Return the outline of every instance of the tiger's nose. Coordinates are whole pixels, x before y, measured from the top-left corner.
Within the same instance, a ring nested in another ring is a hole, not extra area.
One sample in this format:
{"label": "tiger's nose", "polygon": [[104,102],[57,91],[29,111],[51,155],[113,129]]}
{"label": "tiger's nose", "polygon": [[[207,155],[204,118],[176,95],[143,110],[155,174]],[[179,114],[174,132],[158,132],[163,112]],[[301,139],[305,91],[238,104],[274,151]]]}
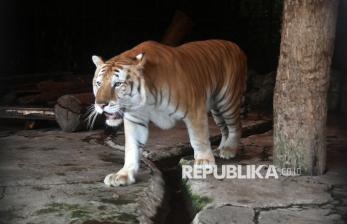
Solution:
{"label": "tiger's nose", "polygon": [[109,104],[105,103],[97,103],[97,107],[98,106],[103,109],[105,108],[103,107],[105,107]]}

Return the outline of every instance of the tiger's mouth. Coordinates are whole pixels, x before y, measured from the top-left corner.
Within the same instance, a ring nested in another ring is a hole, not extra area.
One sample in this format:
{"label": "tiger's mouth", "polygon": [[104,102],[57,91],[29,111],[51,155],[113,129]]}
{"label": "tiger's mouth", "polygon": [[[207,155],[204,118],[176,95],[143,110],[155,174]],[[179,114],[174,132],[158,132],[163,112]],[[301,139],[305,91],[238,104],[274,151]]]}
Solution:
{"label": "tiger's mouth", "polygon": [[125,109],[123,108],[121,109],[120,110],[113,113],[105,112],[104,110],[105,117],[106,115],[107,120],[110,120],[123,119]]}

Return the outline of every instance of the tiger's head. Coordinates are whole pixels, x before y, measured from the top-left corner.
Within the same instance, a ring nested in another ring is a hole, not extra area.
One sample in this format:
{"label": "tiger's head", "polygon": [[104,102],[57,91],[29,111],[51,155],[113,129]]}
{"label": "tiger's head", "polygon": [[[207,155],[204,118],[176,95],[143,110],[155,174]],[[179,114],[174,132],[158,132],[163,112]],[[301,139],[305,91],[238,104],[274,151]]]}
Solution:
{"label": "tiger's head", "polygon": [[146,98],[145,94],[143,73],[145,61],[144,53],[143,52],[132,57],[120,55],[105,62],[98,56],[92,56],[93,63],[95,64],[96,68],[93,80],[93,90],[95,98],[94,111],[96,117],[99,114],[105,114],[106,118],[106,124],[109,126],[117,126],[121,124],[124,112],[134,110],[144,105]]}

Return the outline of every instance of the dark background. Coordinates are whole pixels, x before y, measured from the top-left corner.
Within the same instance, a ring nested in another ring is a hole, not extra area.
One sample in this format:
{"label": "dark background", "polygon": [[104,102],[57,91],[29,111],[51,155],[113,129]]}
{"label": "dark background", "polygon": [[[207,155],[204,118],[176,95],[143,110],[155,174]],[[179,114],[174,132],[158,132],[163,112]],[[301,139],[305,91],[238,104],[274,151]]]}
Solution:
{"label": "dark background", "polygon": [[1,29],[1,60],[0,73],[5,74],[37,73],[55,71],[92,72],[91,55],[98,54],[106,58],[113,56],[145,40],[153,40],[160,41],[170,23],[175,11],[179,9],[185,12],[194,22],[193,30],[185,37],[184,42],[214,38],[231,40],[239,44],[249,56],[251,65],[257,70],[266,71],[273,70],[276,66],[279,38],[280,16],[282,6],[281,1],[267,0],[260,1],[256,4],[251,1],[237,1],[233,0],[217,1],[170,1],[166,0],[128,1],[101,0],[97,1],[80,0],[72,1],[39,1],[1,1],[1,8]]}
{"label": "dark background", "polygon": [[[64,1],[40,1],[36,0],[28,1],[0,1],[0,76],[8,78],[12,75],[67,71],[75,73],[92,74],[94,69],[91,59],[91,55],[96,54],[108,58],[128,49],[145,40],[153,40],[160,41],[169,25],[174,13],[177,9],[181,10],[191,17],[194,22],[193,30],[184,38],[183,42],[215,38],[227,39],[235,42],[243,48],[249,59],[249,66],[260,73],[264,73],[276,70],[279,50],[282,0],[236,0],[200,1],[148,0],[144,1],[86,0]],[[333,64],[336,68],[346,71],[347,48],[346,35],[347,25],[346,21],[347,5],[345,0],[341,0],[336,41],[337,45]]]}

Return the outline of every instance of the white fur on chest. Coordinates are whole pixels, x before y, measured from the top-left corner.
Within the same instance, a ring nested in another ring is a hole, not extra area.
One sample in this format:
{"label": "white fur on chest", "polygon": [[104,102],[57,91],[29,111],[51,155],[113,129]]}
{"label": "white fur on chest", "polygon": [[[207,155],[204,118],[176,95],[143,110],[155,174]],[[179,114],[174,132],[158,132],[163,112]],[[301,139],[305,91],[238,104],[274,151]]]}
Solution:
{"label": "white fur on chest", "polygon": [[147,105],[129,114],[130,116],[132,115],[145,121],[150,121],[154,123],[157,126],[162,129],[169,129],[175,126],[175,125],[177,121],[182,119],[183,115],[184,114],[179,111],[175,111],[175,109],[172,105],[164,107],[160,107],[150,106]]}
{"label": "white fur on chest", "polygon": [[175,126],[177,119],[173,114],[171,117],[167,111],[161,111],[155,110],[157,111],[151,111],[150,114],[150,120],[159,127],[163,129],[169,129]]}

